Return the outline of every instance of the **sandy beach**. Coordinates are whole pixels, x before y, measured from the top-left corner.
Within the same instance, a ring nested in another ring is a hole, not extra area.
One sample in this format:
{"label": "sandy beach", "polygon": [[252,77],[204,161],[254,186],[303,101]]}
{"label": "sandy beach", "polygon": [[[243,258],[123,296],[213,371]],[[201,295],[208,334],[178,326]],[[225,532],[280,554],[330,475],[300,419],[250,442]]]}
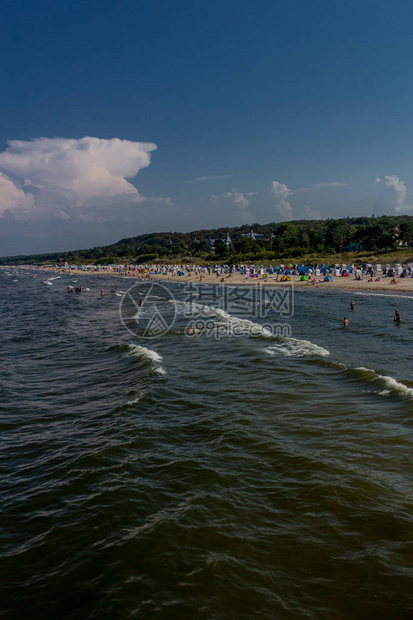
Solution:
{"label": "sandy beach", "polygon": [[[207,285],[247,286],[282,287],[293,287],[298,290],[329,290],[336,289],[348,292],[384,292],[393,294],[398,293],[413,293],[413,277],[388,277],[381,275],[379,282],[374,278],[370,282],[370,277],[366,276],[361,280],[357,280],[352,274],[348,277],[334,276],[332,282],[325,282],[323,276],[316,277],[315,281],[302,281],[298,275],[290,276],[291,280],[287,282],[280,282],[281,276],[271,275],[245,278],[245,274],[239,273],[227,274],[223,275],[214,273],[202,275],[202,280],[194,271],[184,276],[173,274],[164,275],[149,271],[145,273],[134,271],[120,271],[110,268],[104,268],[98,271],[91,270],[73,269],[69,271],[51,268],[46,269],[39,266],[33,266],[17,267],[13,266],[6,269],[22,269],[34,271],[38,274],[42,273],[69,273],[76,276],[93,275],[101,279],[107,276],[115,276],[126,277],[138,281],[142,281],[192,283]],[[392,283],[395,279],[396,283]]]}
{"label": "sandy beach", "polygon": [[[267,287],[293,287],[297,289],[309,290],[320,289],[326,290],[337,289],[348,292],[371,291],[393,293],[397,292],[409,293],[413,293],[413,278],[408,277],[400,278],[396,278],[397,284],[391,284],[393,278],[389,277],[381,277],[379,281],[368,282],[369,278],[361,280],[357,280],[353,277],[334,277],[332,282],[324,282],[322,277],[316,278],[315,284],[311,281],[301,281],[299,276],[291,276],[291,281],[285,282],[276,281],[276,276],[269,276],[264,279],[260,278],[250,278],[246,279],[242,274],[236,274],[229,277],[225,277],[223,284],[231,286],[254,286],[261,285]],[[165,276],[155,275],[151,277],[155,280],[177,282],[191,282],[200,283],[200,280],[193,277]],[[222,278],[213,274],[202,278],[202,284],[216,285],[221,283]]]}

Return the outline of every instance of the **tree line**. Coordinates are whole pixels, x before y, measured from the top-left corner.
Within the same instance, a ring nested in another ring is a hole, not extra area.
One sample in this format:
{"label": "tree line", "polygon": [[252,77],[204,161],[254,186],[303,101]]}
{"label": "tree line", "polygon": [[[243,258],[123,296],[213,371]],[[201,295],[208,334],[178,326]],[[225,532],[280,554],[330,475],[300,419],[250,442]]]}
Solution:
{"label": "tree line", "polygon": [[[199,230],[188,233],[171,232],[153,233],[123,239],[114,244],[69,252],[0,258],[0,264],[26,264],[61,263],[68,262],[73,264],[86,263],[110,264],[115,263],[137,263],[199,260],[206,261],[226,260],[237,263],[245,261],[272,260],[291,258],[306,254],[334,254],[350,249],[378,252],[395,249],[402,244],[409,248],[413,240],[413,218],[409,216],[396,216],[366,217],[318,220],[305,220],[275,223],[246,225],[238,227]],[[262,235],[255,239],[250,236],[251,229],[258,235]],[[225,242],[228,233],[232,241],[228,246]]]}

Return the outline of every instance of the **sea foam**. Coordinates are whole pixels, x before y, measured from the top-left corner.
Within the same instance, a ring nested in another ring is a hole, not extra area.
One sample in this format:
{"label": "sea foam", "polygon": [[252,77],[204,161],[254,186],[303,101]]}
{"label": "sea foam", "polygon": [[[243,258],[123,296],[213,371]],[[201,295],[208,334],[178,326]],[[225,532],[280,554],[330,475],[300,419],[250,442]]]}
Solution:
{"label": "sea foam", "polygon": [[306,340],[302,340],[289,337],[280,337],[275,335],[266,327],[258,323],[232,315],[222,309],[209,306],[200,306],[206,315],[214,316],[222,322],[231,324],[242,328],[245,332],[255,336],[259,336],[270,339],[275,338],[280,341],[264,350],[269,354],[272,355],[279,353],[286,355],[300,357],[314,355],[325,357],[330,355],[330,352],[326,349]]}
{"label": "sea foam", "polygon": [[326,357],[330,355],[330,352],[326,349],[307,340],[303,340],[286,337],[264,350],[269,355],[274,356],[278,354],[282,354],[288,356],[298,357],[313,356],[317,356]]}
{"label": "sea foam", "polygon": [[399,294],[383,293],[358,292],[355,292],[354,295],[363,296],[385,297],[390,298],[398,298],[409,299],[413,299],[413,297],[408,295]]}
{"label": "sea foam", "polygon": [[356,367],[354,370],[362,373],[363,377],[380,384],[385,389],[378,392],[381,395],[387,395],[393,392],[413,399],[413,389],[398,381],[391,376],[383,375],[371,369],[363,367]]}
{"label": "sea foam", "polygon": [[129,350],[128,357],[137,357],[144,358],[150,361],[155,362],[159,362],[163,360],[162,356],[155,351],[142,346],[131,343],[128,346]]}
{"label": "sea foam", "polygon": [[207,305],[177,301],[175,301],[178,313],[185,314],[190,317],[192,313],[194,319],[199,317],[201,318],[212,317],[221,323],[229,324],[234,327],[238,327],[243,332],[247,335],[259,336],[267,338],[271,338],[272,334],[270,330],[259,324],[248,319],[244,319],[230,314],[223,309]]}

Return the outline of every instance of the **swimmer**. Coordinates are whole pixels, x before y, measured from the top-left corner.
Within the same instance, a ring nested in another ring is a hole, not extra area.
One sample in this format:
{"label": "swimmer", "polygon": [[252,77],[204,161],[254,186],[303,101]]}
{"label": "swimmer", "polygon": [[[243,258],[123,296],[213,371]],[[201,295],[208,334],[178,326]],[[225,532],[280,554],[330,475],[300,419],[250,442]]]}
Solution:
{"label": "swimmer", "polygon": [[350,304],[350,308],[351,310],[355,310],[356,306],[355,302],[353,301],[351,301]]}
{"label": "swimmer", "polygon": [[194,335],[195,333],[195,328],[192,326],[188,328],[187,333],[189,335]]}
{"label": "swimmer", "polygon": [[394,321],[396,322],[400,322],[402,320],[400,311],[397,309],[395,310]]}
{"label": "swimmer", "polygon": [[345,316],[343,322],[343,327],[346,328],[348,327],[349,323],[348,319]]}

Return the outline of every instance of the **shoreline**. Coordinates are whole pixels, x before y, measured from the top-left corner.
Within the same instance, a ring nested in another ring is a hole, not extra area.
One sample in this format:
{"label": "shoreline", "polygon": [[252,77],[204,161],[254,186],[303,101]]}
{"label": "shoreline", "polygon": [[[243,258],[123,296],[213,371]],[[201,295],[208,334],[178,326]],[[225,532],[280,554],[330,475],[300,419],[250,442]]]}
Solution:
{"label": "shoreline", "polygon": [[217,274],[203,275],[201,280],[194,273],[184,276],[150,273],[144,274],[136,272],[129,272],[123,273],[115,270],[95,271],[72,269],[68,271],[58,269],[29,266],[14,266],[2,266],[2,270],[17,270],[30,271],[38,273],[51,273],[79,277],[87,275],[97,276],[98,278],[115,277],[122,277],[139,282],[151,282],[188,284],[230,286],[263,286],[263,288],[294,288],[294,290],[337,290],[350,293],[363,292],[363,293],[376,292],[392,294],[403,293],[413,293],[413,277],[396,278],[397,284],[392,284],[393,277],[382,276],[379,282],[374,281],[370,282],[366,279],[358,280],[352,277],[333,276],[333,282],[323,282],[323,275],[316,279],[315,285],[312,281],[300,281],[300,276],[290,275],[291,280],[287,282],[276,281],[276,275],[270,275],[265,278],[259,277],[252,277],[246,278],[241,274],[234,274],[230,276],[215,276]]}

